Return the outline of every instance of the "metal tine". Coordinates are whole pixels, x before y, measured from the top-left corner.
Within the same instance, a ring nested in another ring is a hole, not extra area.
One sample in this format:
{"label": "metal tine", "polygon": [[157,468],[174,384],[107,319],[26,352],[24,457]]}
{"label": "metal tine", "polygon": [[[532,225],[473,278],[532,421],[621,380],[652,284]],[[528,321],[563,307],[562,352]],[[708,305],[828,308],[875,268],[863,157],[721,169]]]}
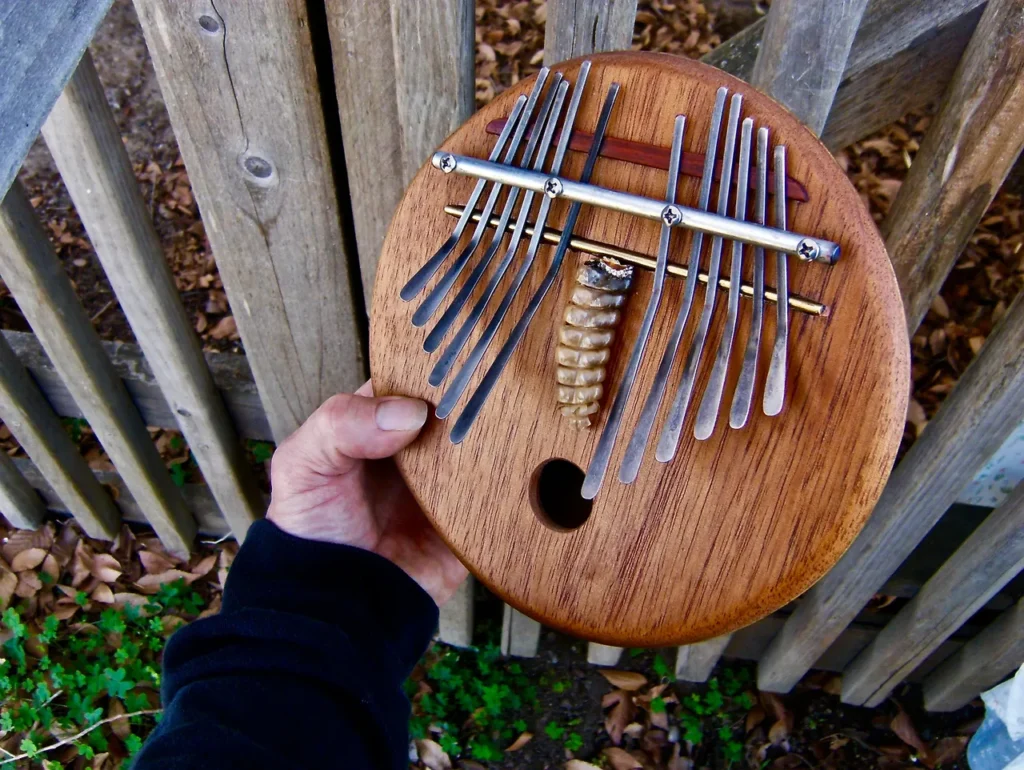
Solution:
{"label": "metal tine", "polygon": [[[441,303],[476,250],[488,228],[486,222],[481,221],[475,229],[470,241],[439,281],[430,291],[412,317],[413,326],[423,326]],[[536,126],[528,142],[519,164],[525,168],[529,165],[534,149],[538,142],[545,122],[563,77],[560,73],[555,73],[537,118]],[[503,163],[511,165],[514,161],[533,115],[538,93],[534,89],[504,156]],[[483,208],[483,213],[487,218],[491,216],[504,185],[499,183],[493,185]],[[491,248],[496,251],[504,234],[495,232],[491,242]],[[507,202],[514,202],[520,191],[519,187],[511,186]]]}
{"label": "metal tine", "polygon": [[[682,428],[692,395],[701,356],[715,308],[722,250],[724,241],[721,236],[713,236],[708,273],[709,279],[705,289],[704,304],[696,332],[691,344],[685,361],[682,379],[678,387],[667,419],[660,436],[655,455],[659,462],[668,462],[676,455]],[[723,163],[718,197],[717,214],[727,216],[737,132],[742,108],[742,95],[734,94],[731,101],[723,153]]]}
{"label": "metal tine", "polygon": [[[721,403],[738,320],[744,244],[733,240],[731,252],[730,289],[728,294],[726,324],[720,339],[710,379],[702,399],[695,422],[694,434],[697,439],[704,440],[712,435]],[[742,125],[734,214],[736,220],[746,220],[748,183],[753,127],[753,118],[747,118]]]}
{"label": "metal tine", "polygon": [[[619,480],[623,483],[630,484],[636,479],[656,416],[662,402],[669,378],[692,307],[698,281],[700,256],[704,241],[704,232],[694,231],[683,298],[668,343],[664,352],[652,386],[630,440],[620,469]],[[717,92],[709,129],[708,141],[698,198],[698,208],[706,211],[709,206],[719,139],[728,89],[722,86]]]}
{"label": "metal tine", "polygon": [[[505,367],[524,336],[529,325],[558,275],[582,206],[579,202],[573,202],[569,209],[563,229],[563,233],[548,270],[529,302],[526,309],[457,420],[449,435],[452,442],[458,444],[464,439]],[[600,152],[620,87],[619,83],[612,83],[602,107],[591,146],[579,181],[585,184],[589,181]],[[543,232],[542,223],[538,222],[537,232]]]}
{"label": "metal tine", "polygon": [[[763,412],[769,416],[778,415],[783,409],[785,391],[789,324],[788,305],[789,298],[788,281],[788,256],[783,253],[776,253],[777,293],[780,308],[777,312],[776,333],[763,399]],[[775,227],[784,230],[787,226],[786,198],[784,184],[780,185],[780,176],[784,180],[787,169],[786,148],[783,144],[774,149],[774,163],[775,185],[774,195],[775,217]]]}
{"label": "metal tine", "polygon": [[638,336],[634,344],[626,370],[612,404],[607,420],[588,468],[581,490],[581,496],[585,499],[593,499],[600,490],[611,458],[622,417],[634,384],[661,300],[667,273],[668,255],[675,216],[678,210],[672,205],[676,202],[679,173],[685,129],[685,116],[677,115],[675,121],[666,192],[667,205],[663,216],[657,260],[651,292]]}
{"label": "metal tine", "polygon": [[[433,352],[446,334],[483,276],[500,246],[522,188],[512,187],[488,248],[466,282],[433,328],[424,342],[424,349]],[[554,82],[549,92],[549,99],[543,107],[522,161],[524,166],[532,157],[534,170],[542,170],[559,120],[569,84],[563,80],[556,88]],[[535,194],[527,192],[526,198],[529,202],[525,207],[528,212]],[[513,238],[516,246],[522,235],[521,231],[518,238]],[[481,216],[480,222],[488,225]],[[540,129],[543,125],[543,137]]]}
{"label": "metal tine", "polygon": [[[730,415],[730,427],[737,429],[744,427],[749,419],[757,370],[757,364],[761,343],[765,297],[764,292],[765,250],[758,245],[754,250],[752,311],[750,330],[744,354],[742,368],[733,399]],[[757,184],[754,216],[759,224],[767,224],[767,192],[768,146],[769,132],[767,127],[761,127],[757,134]]]}
{"label": "metal tine", "polygon": [[[457,245],[470,219],[467,215],[459,219],[452,233],[437,251],[414,275],[400,291],[400,297],[407,302],[414,299],[422,290],[436,271]],[[488,160],[497,161],[517,124],[527,101],[526,96],[520,96],[514,104],[508,119],[491,152]],[[482,179],[477,182],[467,202],[467,210],[475,207],[487,182]],[[538,82],[542,82],[548,73],[542,69],[538,74]]]}
{"label": "metal tine", "polygon": [[[510,286],[480,338],[442,397],[435,410],[436,415],[443,420],[449,415],[466,387],[532,264],[541,243],[546,222],[553,200],[545,195],[540,205],[534,233],[530,240],[526,255]],[[429,383],[436,386],[447,376],[466,341],[485,310],[515,255],[527,223],[534,193],[527,191],[509,247],[485,288],[482,295],[430,374]],[[567,152],[576,117],[590,69],[590,61],[585,61],[581,66],[559,138],[551,168],[553,175],[559,172]]]}

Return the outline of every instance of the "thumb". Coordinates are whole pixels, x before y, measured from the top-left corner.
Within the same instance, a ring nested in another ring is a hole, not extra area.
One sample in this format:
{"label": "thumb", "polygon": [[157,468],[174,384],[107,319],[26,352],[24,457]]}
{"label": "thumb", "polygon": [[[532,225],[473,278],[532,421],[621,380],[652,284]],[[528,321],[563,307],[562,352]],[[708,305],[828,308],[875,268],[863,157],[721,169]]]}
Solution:
{"label": "thumb", "polygon": [[426,421],[429,409],[424,401],[398,396],[376,398],[353,394],[340,394],[332,397],[319,407],[294,434],[284,441],[274,456],[272,468],[288,474],[307,472],[331,476],[349,473],[362,459],[378,459],[391,456],[412,442]]}

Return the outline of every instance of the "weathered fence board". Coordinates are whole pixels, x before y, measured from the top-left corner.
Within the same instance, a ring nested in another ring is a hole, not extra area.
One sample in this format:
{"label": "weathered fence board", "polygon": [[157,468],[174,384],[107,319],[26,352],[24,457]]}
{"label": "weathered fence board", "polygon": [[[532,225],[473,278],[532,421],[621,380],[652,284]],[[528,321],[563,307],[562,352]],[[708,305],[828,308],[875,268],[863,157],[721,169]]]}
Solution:
{"label": "weathered fence board", "polygon": [[[120,517],[109,495],[99,484],[57,417],[7,343],[4,336],[0,334],[0,418],[47,478],[62,500],[76,516],[86,533],[95,538],[111,538],[117,533]],[[17,526],[29,527],[29,518],[19,522],[12,520]]]}
{"label": "weathered fence board", "polygon": [[501,651],[503,655],[509,655],[519,657],[535,657],[538,651],[541,629],[541,624],[508,605],[505,604],[502,624]]}
{"label": "weathered fence board", "polygon": [[[937,101],[942,95],[979,17],[984,0],[945,0],[941,4],[922,0],[871,0],[865,10],[848,56],[845,69],[822,135],[823,140],[832,150],[837,150],[910,112]],[[705,56],[703,60],[746,80],[750,80],[767,20],[761,20],[742,31]]]}
{"label": "weathered fence board", "polygon": [[989,515],[978,528],[908,604],[891,620],[874,641],[853,663],[844,675],[842,698],[844,702],[873,707],[884,701],[894,687],[901,681],[943,641],[950,636],[1024,567],[1024,485],[1020,485],[1007,501]]}
{"label": "weathered fence board", "polygon": [[349,261],[354,255],[346,254],[311,41],[305,1],[223,4],[219,12],[209,0],[136,0],[135,4],[167,107],[243,342],[276,439],[284,439],[327,397],[341,391],[353,391],[366,377]]}
{"label": "weathered fence board", "polygon": [[241,541],[250,524],[263,515],[262,502],[242,447],[203,359],[200,345],[183,306],[112,115],[90,55],[86,53],[43,127],[43,136],[87,230],[98,257],[204,477],[237,538]]}
{"label": "weathered fence board", "polygon": [[0,5],[0,92],[0,181],[0,197],[6,194],[43,122],[110,7],[112,0],[5,0]]}
{"label": "weathered fence board", "polygon": [[44,522],[46,514],[46,505],[29,482],[22,475],[11,458],[4,452],[0,451],[0,513],[16,528],[34,529]]}
{"label": "weathered fence board", "polygon": [[1024,663],[1024,598],[999,616],[993,623],[964,645],[962,649],[937,668],[923,683],[924,707],[930,711],[956,711],[984,690],[991,688]]}
{"label": "weathered fence board", "polygon": [[750,82],[788,108],[817,134],[821,134],[841,79],[867,0],[774,0],[765,22],[764,32]]}
{"label": "weathered fence board", "polygon": [[603,2],[589,2],[578,0],[547,0],[544,46],[544,61],[547,66],[572,58],[597,52],[630,50],[637,9],[637,0],[607,0]]}
{"label": "weathered fence board", "polygon": [[684,681],[697,682],[706,682],[716,664],[729,644],[733,634],[726,634],[703,642],[679,647],[675,667],[676,678]]}
{"label": "weathered fence board", "polygon": [[623,648],[591,642],[587,648],[587,661],[592,664],[604,666],[611,666],[616,665],[619,661],[623,652]]}
{"label": "weathered fence board", "polygon": [[798,606],[759,664],[758,681],[761,690],[788,692],[903,561],[1017,425],[1006,417],[1017,413],[1024,398],[1024,364],[1019,356],[1024,343],[1024,295],[1014,302],[919,439],[895,469],[864,530],[834,568],[799,600]]}
{"label": "weathered fence board", "polygon": [[926,135],[882,229],[904,300],[908,327],[913,334],[1024,146],[1024,17],[1019,0],[990,0],[948,89],[938,113]]}
{"label": "weathered fence board", "polygon": [[326,6],[351,201],[363,288],[369,304],[379,255],[388,224],[408,182],[434,149],[471,114],[474,108],[474,7],[471,0],[378,0],[369,3],[346,0],[327,0]]}
{"label": "weathered fence board", "polygon": [[470,575],[463,583],[450,600],[440,607],[439,620],[438,638],[448,644],[460,647],[469,647],[472,643],[474,624],[474,602],[473,598],[474,580]]}
{"label": "weathered fence board", "polygon": [[108,454],[143,507],[149,520],[166,547],[177,553],[188,553],[195,533],[195,524],[158,454],[142,420],[104,354],[102,346],[32,208],[22,187],[15,182],[0,205],[0,273]]}

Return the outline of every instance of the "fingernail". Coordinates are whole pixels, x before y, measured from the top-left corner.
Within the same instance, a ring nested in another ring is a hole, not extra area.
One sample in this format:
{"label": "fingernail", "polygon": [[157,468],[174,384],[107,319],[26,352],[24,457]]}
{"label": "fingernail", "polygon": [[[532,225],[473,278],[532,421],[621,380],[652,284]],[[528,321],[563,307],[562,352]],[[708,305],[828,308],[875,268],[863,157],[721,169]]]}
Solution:
{"label": "fingernail", "polygon": [[375,411],[375,422],[380,429],[386,431],[403,431],[416,430],[422,427],[428,415],[427,403],[419,400],[404,398],[396,398],[380,402]]}

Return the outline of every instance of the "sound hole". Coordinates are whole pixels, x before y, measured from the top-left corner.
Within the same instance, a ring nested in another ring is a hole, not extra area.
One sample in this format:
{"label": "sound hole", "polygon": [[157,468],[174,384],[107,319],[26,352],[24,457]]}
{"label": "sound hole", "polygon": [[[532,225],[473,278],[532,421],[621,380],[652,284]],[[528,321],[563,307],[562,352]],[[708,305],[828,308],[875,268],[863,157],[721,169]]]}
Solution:
{"label": "sound hole", "polygon": [[552,459],[541,464],[534,472],[531,480],[530,497],[534,512],[544,524],[559,531],[571,531],[581,526],[590,516],[593,503],[581,496],[581,490],[585,475],[582,469],[570,461],[563,459]]}

